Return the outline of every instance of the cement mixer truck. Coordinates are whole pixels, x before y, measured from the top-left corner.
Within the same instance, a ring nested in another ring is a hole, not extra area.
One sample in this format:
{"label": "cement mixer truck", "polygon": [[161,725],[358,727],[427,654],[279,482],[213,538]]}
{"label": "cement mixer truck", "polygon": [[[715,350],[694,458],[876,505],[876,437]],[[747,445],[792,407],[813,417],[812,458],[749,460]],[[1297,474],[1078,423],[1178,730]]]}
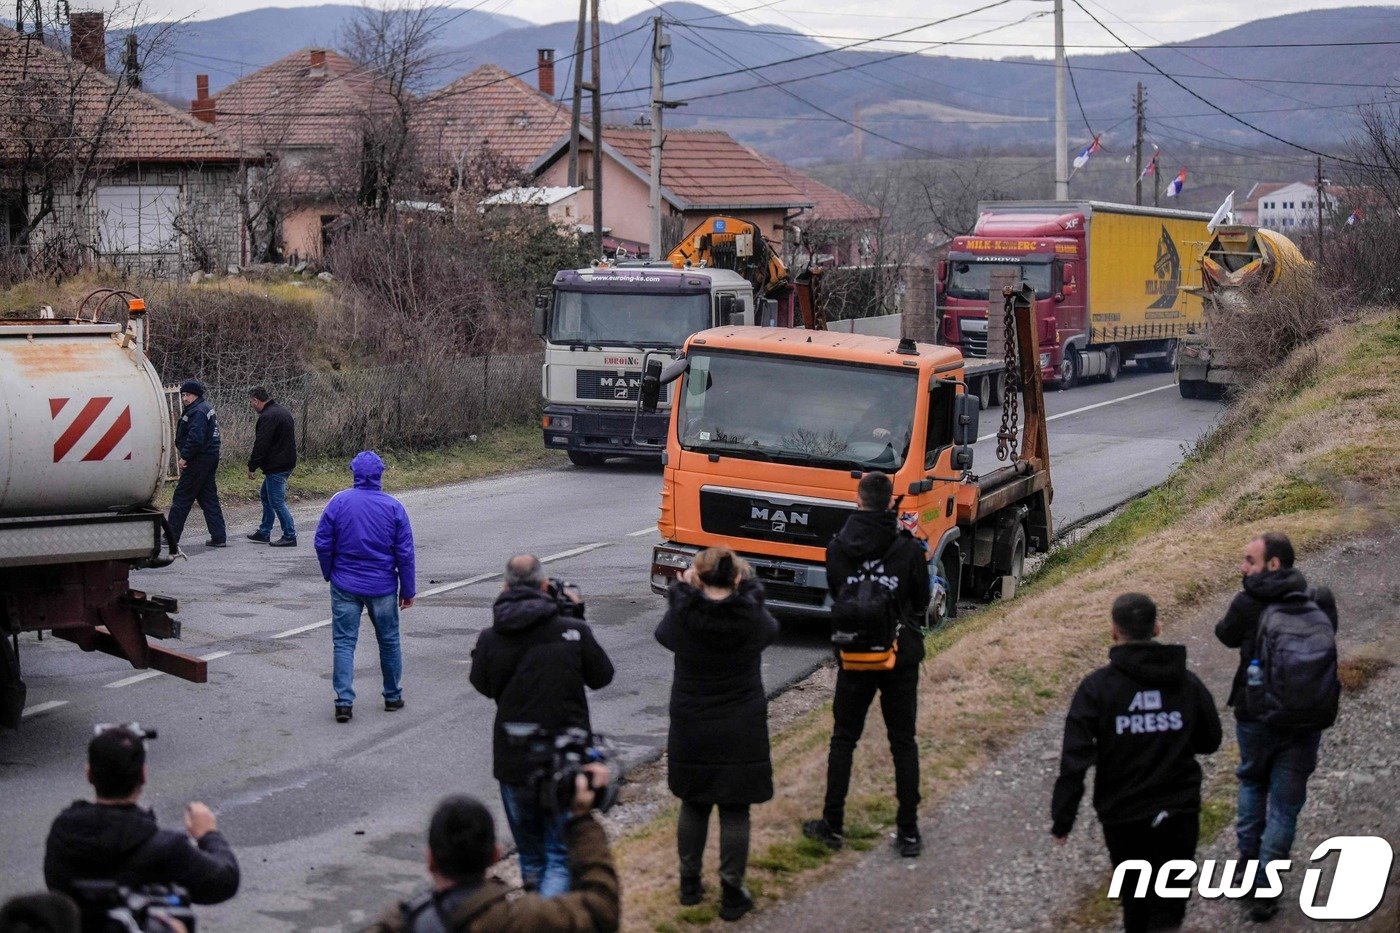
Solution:
{"label": "cement mixer truck", "polygon": [[[164,566],[175,560],[162,512],[153,504],[166,479],[172,438],[171,420],[161,382],[146,354],[147,317],[143,300],[129,293],[104,289],[85,300],[77,318],[0,318],[0,729],[17,727],[27,698],[19,659],[20,633],[47,631],[88,651],[101,651],[127,660],[136,668],[150,668],[201,683],[207,678],[204,661],[148,643],[148,638],[178,638],[177,601],[131,589],[128,574],[134,568]],[[103,308],[114,309],[121,322],[102,321]]]}

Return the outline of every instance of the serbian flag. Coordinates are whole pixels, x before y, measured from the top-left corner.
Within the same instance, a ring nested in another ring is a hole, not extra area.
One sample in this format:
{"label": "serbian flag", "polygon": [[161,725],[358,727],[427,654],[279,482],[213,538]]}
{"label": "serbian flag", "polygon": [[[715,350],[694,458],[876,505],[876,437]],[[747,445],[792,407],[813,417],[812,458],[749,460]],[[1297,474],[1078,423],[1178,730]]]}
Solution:
{"label": "serbian flag", "polygon": [[1345,222],[1347,226],[1351,226],[1361,223],[1364,218],[1361,208],[1357,208],[1352,211]]}
{"label": "serbian flag", "polygon": [[1174,197],[1179,195],[1183,189],[1187,178],[1187,170],[1182,168],[1172,182],[1167,186],[1166,197]]}
{"label": "serbian flag", "polygon": [[1092,155],[1100,151],[1101,147],[1100,140],[1100,136],[1096,135],[1091,143],[1078,154],[1073,161],[1073,167],[1076,169],[1082,168],[1090,159]]}
{"label": "serbian flag", "polygon": [[1159,154],[1158,147],[1154,145],[1154,152],[1148,164],[1143,169],[1139,176],[1139,180],[1155,175],[1156,173]]}

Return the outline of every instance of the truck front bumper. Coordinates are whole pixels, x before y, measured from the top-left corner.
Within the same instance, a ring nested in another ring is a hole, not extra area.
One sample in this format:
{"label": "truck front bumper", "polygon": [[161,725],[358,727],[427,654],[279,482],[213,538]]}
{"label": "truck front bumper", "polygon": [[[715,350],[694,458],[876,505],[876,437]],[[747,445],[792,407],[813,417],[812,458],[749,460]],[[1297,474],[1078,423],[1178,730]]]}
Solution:
{"label": "truck front bumper", "polygon": [[[830,607],[825,566],[746,553],[740,555],[753,567],[756,577],[763,585],[766,596],[765,605],[776,614],[796,618],[824,618],[829,615]],[[664,594],[672,583],[689,567],[702,548],[669,542],[654,546],[650,578],[653,593]]]}
{"label": "truck front bumper", "polygon": [[[542,421],[545,444],[548,448],[609,456],[635,456],[658,457],[664,451],[669,412],[643,413],[638,416],[631,410],[605,410],[576,406],[550,405],[544,409]],[[636,434],[634,438],[634,419]]]}

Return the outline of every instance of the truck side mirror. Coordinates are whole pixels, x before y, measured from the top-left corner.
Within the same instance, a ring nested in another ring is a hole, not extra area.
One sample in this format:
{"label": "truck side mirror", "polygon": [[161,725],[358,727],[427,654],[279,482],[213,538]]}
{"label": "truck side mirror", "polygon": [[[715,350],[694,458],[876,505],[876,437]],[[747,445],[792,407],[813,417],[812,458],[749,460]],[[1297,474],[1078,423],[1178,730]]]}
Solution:
{"label": "truck side mirror", "polygon": [[737,303],[735,297],[730,294],[725,294],[720,296],[718,300],[719,322],[720,326],[729,325],[736,312]]}
{"label": "truck side mirror", "polygon": [[647,413],[656,413],[658,406],[661,388],[661,378],[664,364],[659,360],[651,360],[647,364],[641,383],[639,391],[639,402],[641,410]]}
{"label": "truck side mirror", "polygon": [[534,316],[533,321],[535,334],[542,338],[546,335],[548,328],[548,313],[551,295],[546,292],[535,295],[534,303]]}
{"label": "truck side mirror", "polygon": [[[976,443],[980,412],[980,398],[974,394],[963,393],[955,397],[955,417],[953,435],[954,444],[963,447]],[[969,463],[971,458],[971,451],[969,447],[968,452]]]}
{"label": "truck side mirror", "polygon": [[951,465],[953,469],[961,473],[971,470],[973,463],[973,447],[964,445],[954,447],[951,453]]}

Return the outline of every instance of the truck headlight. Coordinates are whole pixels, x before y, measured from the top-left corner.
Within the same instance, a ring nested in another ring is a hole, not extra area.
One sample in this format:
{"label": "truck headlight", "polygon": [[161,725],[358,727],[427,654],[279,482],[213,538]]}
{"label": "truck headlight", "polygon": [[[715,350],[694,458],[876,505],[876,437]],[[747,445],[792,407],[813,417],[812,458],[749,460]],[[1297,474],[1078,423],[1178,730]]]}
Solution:
{"label": "truck headlight", "polygon": [[567,432],[572,430],[572,416],[547,415],[543,417],[544,427],[554,430]]}
{"label": "truck headlight", "polygon": [[1039,364],[1040,368],[1044,369],[1050,366],[1051,355],[1048,353],[1041,353],[1039,356]]}
{"label": "truck headlight", "polygon": [[686,553],[656,548],[653,554],[653,564],[659,567],[675,568],[683,570],[689,567],[691,560],[691,555]]}

